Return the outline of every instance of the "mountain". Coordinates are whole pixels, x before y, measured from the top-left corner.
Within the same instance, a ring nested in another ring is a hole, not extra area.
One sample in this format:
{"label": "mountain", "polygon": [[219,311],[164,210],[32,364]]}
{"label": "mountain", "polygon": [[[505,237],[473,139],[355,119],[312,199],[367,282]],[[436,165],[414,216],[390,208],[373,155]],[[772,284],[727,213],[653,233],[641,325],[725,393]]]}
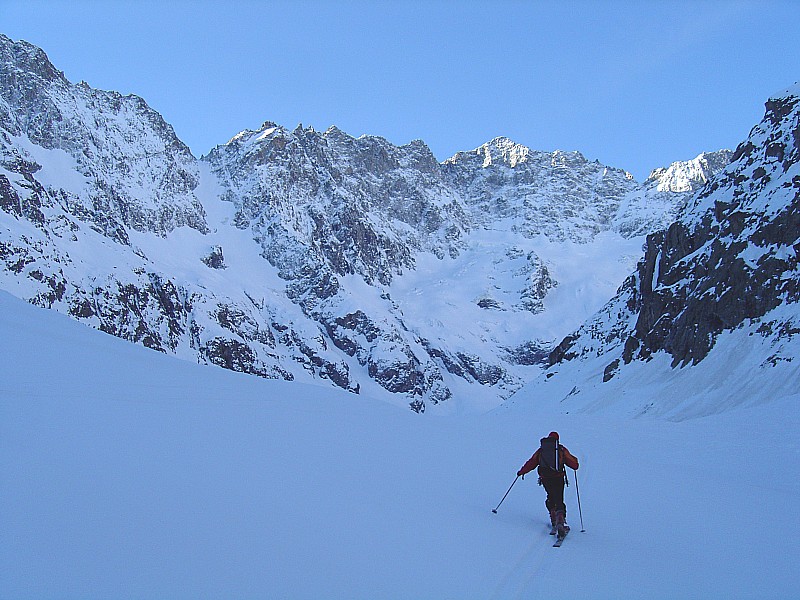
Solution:
{"label": "mountain", "polygon": [[[322,132],[300,126],[291,131],[269,121],[256,131],[244,130],[200,159],[194,158],[172,129],[143,99],[71,84],[38,47],[0,37],[0,287],[39,306],[55,309],[105,332],[181,358],[265,377],[334,386],[412,407],[416,411],[454,412],[492,408],[542,371],[556,342],[601,307],[635,266],[646,235],[665,227],[698,186],[726,161],[725,151],[670,168],[675,175],[657,174],[641,185],[624,171],[590,161],[577,152],[537,152],[502,137],[439,163],[421,140],[397,147],[377,136],[352,137],[334,127]],[[659,178],[691,182],[681,188],[653,183]]]}
{"label": "mountain", "polygon": [[[735,405],[766,401],[766,380],[780,381],[781,393],[788,394],[800,385],[796,358],[800,350],[800,270],[797,265],[800,240],[800,89],[797,85],[768,100],[764,117],[734,153],[729,164],[692,197],[669,228],[648,235],[643,259],[607,305],[559,344],[550,357],[546,379],[560,380],[570,391],[563,405],[573,411],[582,406],[581,391],[620,379],[608,388],[618,391],[643,373],[638,364],[654,362],[647,370],[655,374],[661,367],[676,371],[672,379],[698,378],[695,395],[710,385],[717,386],[719,395],[712,403],[705,394],[701,405],[678,401],[666,389],[664,402],[626,401],[630,410],[644,412],[653,411],[679,417],[718,411]],[[557,384],[540,387],[554,392]]]}
{"label": "mountain", "polygon": [[[798,402],[800,394],[798,303],[800,88],[794,86],[767,101],[765,118],[733,153],[711,153],[654,172],[645,184],[574,153],[534,151],[502,137],[439,164],[420,141],[398,148],[379,138],[266,125],[240,134],[197,161],[145,101],[68,83],[38,48],[0,36],[0,391],[0,597],[132,597],[479,598],[535,597],[549,589],[566,598],[791,598],[798,588],[796,499],[800,491]],[[538,437],[555,428],[582,463],[565,495],[572,530],[561,550],[552,549],[540,487],[513,475],[536,448]],[[483,410],[484,415],[414,419],[407,406],[428,412]],[[770,551],[752,552],[761,539]]]}

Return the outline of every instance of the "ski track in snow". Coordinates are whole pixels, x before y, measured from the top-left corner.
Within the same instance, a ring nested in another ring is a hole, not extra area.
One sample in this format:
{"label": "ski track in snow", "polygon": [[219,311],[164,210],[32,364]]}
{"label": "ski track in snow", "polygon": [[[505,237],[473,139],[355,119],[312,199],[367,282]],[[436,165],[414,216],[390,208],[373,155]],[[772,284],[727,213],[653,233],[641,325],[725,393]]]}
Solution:
{"label": "ski track in snow", "polygon": [[526,591],[535,587],[541,574],[550,563],[559,557],[548,557],[548,551],[560,550],[552,547],[552,542],[546,543],[553,538],[548,533],[546,539],[541,536],[534,536],[529,546],[521,553],[519,558],[502,578],[490,597],[493,600],[501,600],[505,598],[521,598],[526,597]]}

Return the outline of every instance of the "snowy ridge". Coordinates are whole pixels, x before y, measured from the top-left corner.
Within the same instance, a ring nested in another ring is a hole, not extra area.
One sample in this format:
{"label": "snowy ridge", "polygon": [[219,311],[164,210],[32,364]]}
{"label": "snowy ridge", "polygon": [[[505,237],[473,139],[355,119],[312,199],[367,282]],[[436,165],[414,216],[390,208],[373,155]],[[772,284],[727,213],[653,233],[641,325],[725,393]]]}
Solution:
{"label": "snowy ridge", "polygon": [[[619,346],[604,347],[598,342],[584,347],[586,352],[580,359],[564,360],[552,368],[548,373],[526,386],[506,403],[510,408],[530,403],[563,414],[581,414],[611,416],[622,418],[653,417],[675,421],[682,421],[724,413],[739,408],[758,408],[796,397],[800,376],[795,358],[800,350],[800,336],[786,333],[800,330],[796,307],[789,305],[777,308],[762,319],[718,334],[715,343],[702,362],[693,367],[674,368],[671,355],[663,351],[655,353],[649,361],[615,362],[609,359],[621,354]],[[581,329],[598,331],[602,316]],[[579,341],[584,343],[587,337],[584,332]]]}
{"label": "snowy ridge", "polygon": [[508,138],[504,137],[498,137],[491,141],[470,152],[459,152],[445,163],[455,164],[460,162],[469,160],[474,163],[477,160],[480,164],[481,168],[487,168],[495,164],[511,168],[515,168],[519,164],[527,161],[531,155],[530,149],[514,142]]}
{"label": "snowy ridge", "polygon": [[626,172],[589,161],[577,152],[537,152],[502,137],[439,164],[421,140],[397,147],[376,136],[351,137],[334,126],[323,132],[300,126],[291,131],[269,121],[256,131],[244,131],[197,161],[169,127],[142,99],[70,84],[37,47],[0,37],[0,209],[0,286],[36,304],[60,311],[110,334],[190,360],[266,377],[330,385],[425,411],[487,411],[541,372],[555,343],[600,307],[636,265],[645,235],[667,225],[688,193],[658,192],[636,183]]}
{"label": "snowy ridge", "polygon": [[457,254],[459,241],[468,227],[466,216],[453,193],[442,184],[438,165],[428,147],[417,141],[398,149],[382,138],[367,136],[355,139],[332,127],[323,134],[300,126],[292,132],[267,122],[260,131],[239,133],[229,144],[215,148],[206,158],[226,191],[222,198],[237,205],[236,225],[240,227],[250,227],[264,246],[265,257],[282,268],[287,278],[294,279],[304,270],[328,263],[341,275],[358,272],[371,282],[389,283],[393,274],[413,266],[412,252],[424,250],[440,256]]}

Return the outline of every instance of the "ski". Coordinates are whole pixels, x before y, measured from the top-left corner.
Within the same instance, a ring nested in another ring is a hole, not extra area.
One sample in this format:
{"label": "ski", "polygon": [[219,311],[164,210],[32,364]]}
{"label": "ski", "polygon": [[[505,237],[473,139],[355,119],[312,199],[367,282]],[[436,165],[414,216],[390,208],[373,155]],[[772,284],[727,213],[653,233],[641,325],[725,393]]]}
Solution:
{"label": "ski", "polygon": [[553,547],[560,547],[563,541],[568,533],[568,532],[569,531],[565,532],[563,536],[559,535],[556,540],[553,544]]}

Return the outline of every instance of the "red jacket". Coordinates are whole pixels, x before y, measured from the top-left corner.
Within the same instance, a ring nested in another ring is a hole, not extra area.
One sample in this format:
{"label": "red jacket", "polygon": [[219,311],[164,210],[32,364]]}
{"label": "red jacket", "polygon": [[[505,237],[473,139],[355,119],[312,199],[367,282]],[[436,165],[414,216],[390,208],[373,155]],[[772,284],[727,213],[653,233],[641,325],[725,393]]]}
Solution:
{"label": "red jacket", "polygon": [[[576,470],[579,468],[579,463],[576,457],[573,456],[565,446],[559,445],[560,456],[562,464]],[[524,464],[517,474],[519,476],[523,476],[539,466],[539,455],[540,451],[538,448],[530,459]]]}

